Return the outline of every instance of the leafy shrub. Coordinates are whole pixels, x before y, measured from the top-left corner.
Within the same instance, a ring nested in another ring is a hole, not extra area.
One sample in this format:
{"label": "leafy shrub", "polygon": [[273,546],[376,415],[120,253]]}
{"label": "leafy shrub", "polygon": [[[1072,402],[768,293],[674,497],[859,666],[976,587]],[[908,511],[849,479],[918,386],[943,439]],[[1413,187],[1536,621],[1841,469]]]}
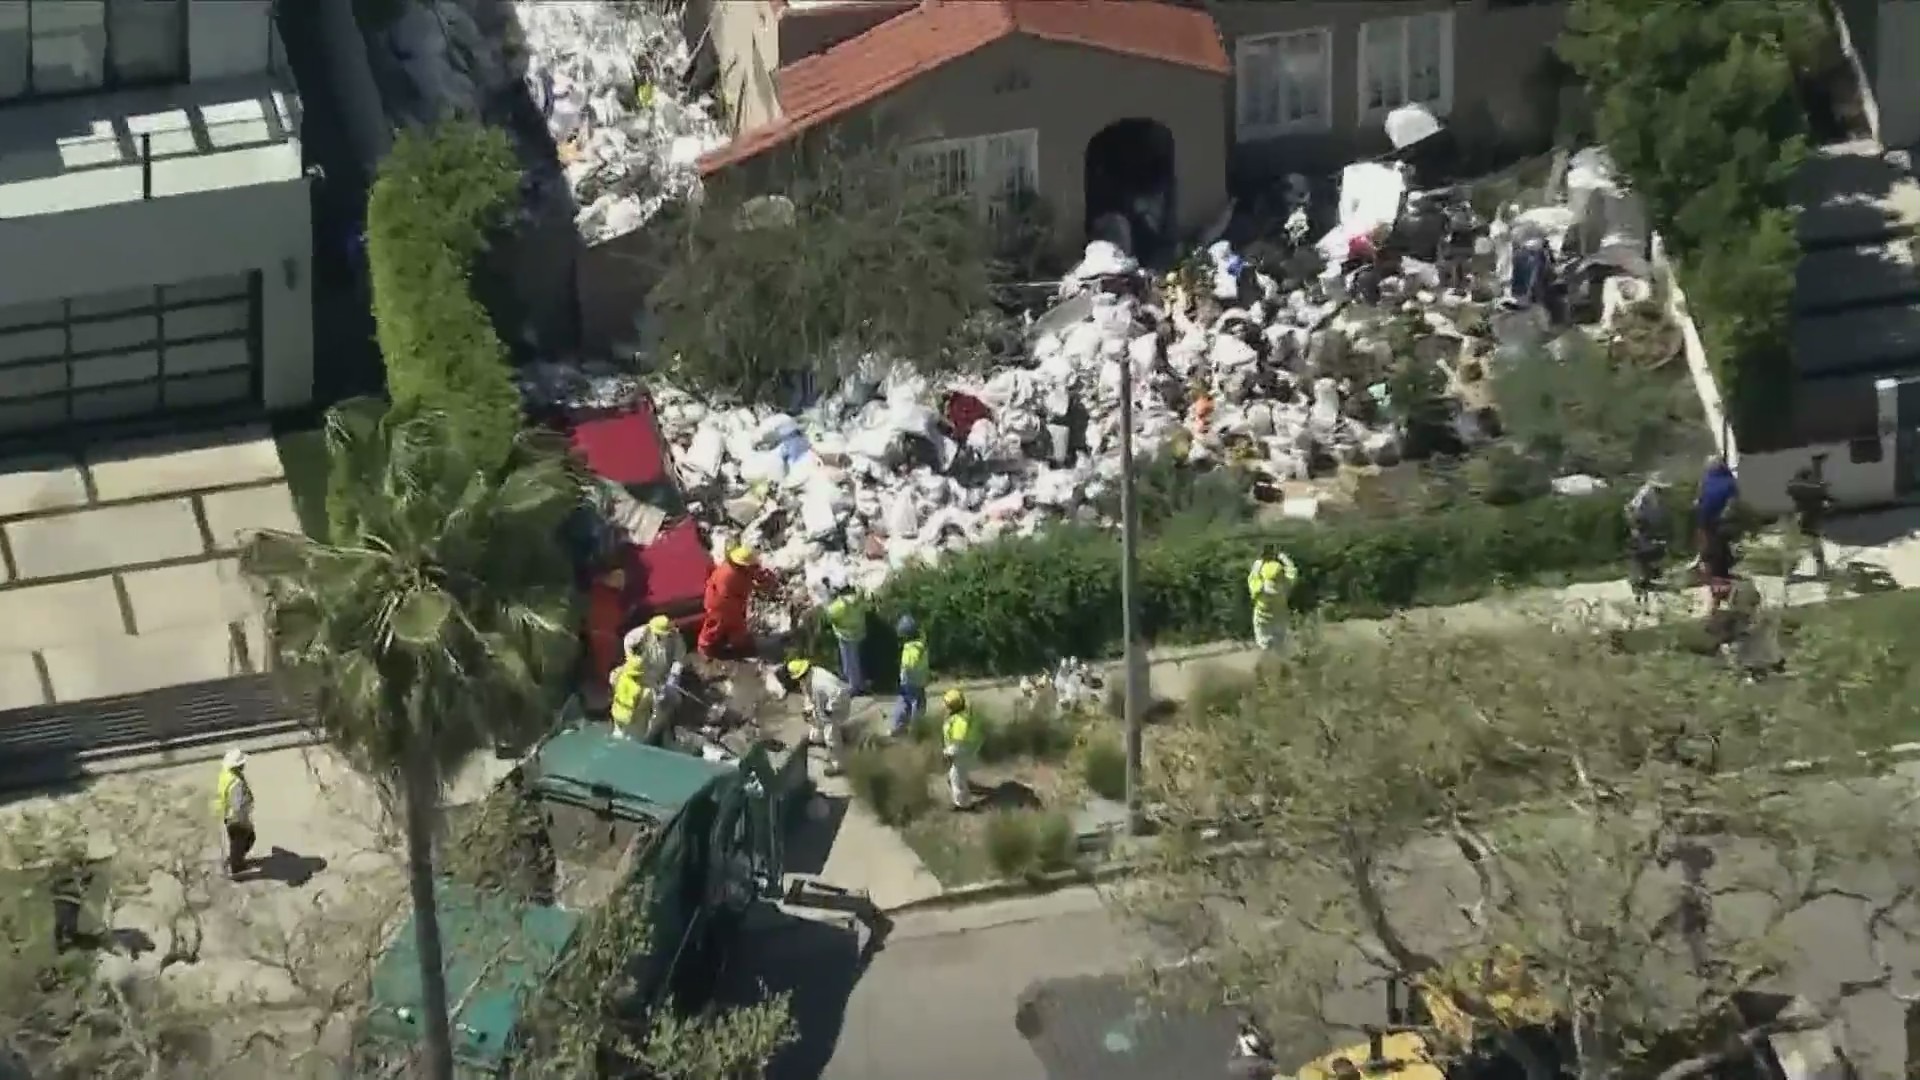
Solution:
{"label": "leafy shrub", "polygon": [[847,756],[847,775],[851,789],[883,823],[896,827],[908,824],[925,815],[934,804],[929,778],[934,770],[930,755],[923,749],[914,746],[873,742],[855,748]]}
{"label": "leafy shrub", "polygon": [[1101,734],[1086,740],[1080,752],[1080,766],[1082,778],[1088,789],[1101,798],[1118,801],[1124,799],[1126,794],[1126,755],[1124,746],[1115,735]]}
{"label": "leafy shrub", "polygon": [[1039,837],[1033,816],[1016,811],[995,813],[986,823],[983,839],[988,862],[998,877],[1005,879],[1027,877],[1035,872],[1039,851]]}
{"label": "leafy shrub", "polygon": [[765,189],[714,185],[699,213],[689,215],[679,254],[648,300],[660,337],[658,355],[674,357],[677,379],[720,399],[766,400],[801,376],[838,374],[816,368],[873,351],[937,363],[972,313],[988,306],[992,258],[987,236],[963,199],[941,196],[926,179],[899,167],[895,150],[882,139],[875,145],[807,144],[766,178],[794,208],[790,223],[758,225],[742,219],[742,205]]}
{"label": "leafy shrub", "polygon": [[1074,868],[1078,860],[1078,839],[1072,822],[1066,814],[1056,811],[1050,811],[1040,814],[1034,826],[1036,839],[1036,866],[1041,873],[1056,873]]}
{"label": "leafy shrub", "polygon": [[[1558,360],[1544,349],[1499,367],[1492,386],[1504,430],[1522,449],[1544,461],[1549,470],[1615,477],[1656,467],[1700,431],[1690,416],[1680,415],[1672,388],[1675,380],[1665,374],[1616,362],[1604,348],[1572,337]],[[1494,491],[1538,491],[1550,478],[1535,467],[1513,471],[1510,482],[1494,481]],[[1499,447],[1485,457],[1487,468],[1497,474],[1517,462],[1496,460],[1503,451]]]}
{"label": "leafy shrub", "polygon": [[[1135,464],[1135,499],[1141,530],[1149,536],[1245,522],[1251,519],[1253,508],[1249,495],[1250,478],[1232,468],[1198,469],[1188,465],[1172,452],[1162,452]],[[1120,514],[1120,492],[1116,484],[1104,493],[1099,511],[1117,521]]]}
{"label": "leafy shrub", "polygon": [[1221,664],[1208,664],[1190,676],[1186,707],[1194,716],[1205,716],[1237,708],[1255,688],[1256,680],[1254,674],[1229,668]]}
{"label": "leafy shrub", "polygon": [[980,759],[986,762],[996,762],[1019,758],[1054,760],[1070,752],[1075,743],[1076,725],[1071,719],[1054,709],[1038,706],[1021,705],[1004,722],[992,723],[984,728]]}
{"label": "leafy shrub", "polygon": [[[1139,612],[1146,638],[1161,643],[1238,639],[1250,633],[1245,573],[1265,542],[1278,542],[1301,570],[1291,606],[1341,617],[1376,615],[1432,601],[1456,602],[1500,582],[1528,581],[1540,575],[1616,564],[1625,552],[1624,492],[1613,491],[1580,497],[1552,497],[1510,507],[1466,506],[1388,519],[1254,525],[1159,537],[1141,546]],[[884,628],[905,612],[919,620],[940,673],[1022,674],[1042,669],[1055,657],[1110,657],[1121,647],[1119,541],[1113,531],[1068,526],[982,545],[895,575],[874,599]],[[1678,500],[1670,517],[1678,530],[1689,517]]]}
{"label": "leafy shrub", "polygon": [[1499,444],[1467,461],[1463,471],[1468,489],[1474,497],[1492,506],[1513,506],[1542,497],[1551,491],[1551,470],[1544,462],[1507,444]]}

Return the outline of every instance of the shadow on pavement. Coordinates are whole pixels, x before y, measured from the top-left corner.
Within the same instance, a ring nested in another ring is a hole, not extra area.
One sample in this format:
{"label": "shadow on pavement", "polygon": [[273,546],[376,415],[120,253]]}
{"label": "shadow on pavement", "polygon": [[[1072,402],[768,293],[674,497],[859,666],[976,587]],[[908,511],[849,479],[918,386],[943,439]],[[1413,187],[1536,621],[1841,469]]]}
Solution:
{"label": "shadow on pavement", "polygon": [[1833,518],[1825,524],[1824,533],[1829,541],[1847,548],[1874,547],[1904,538],[1920,534],[1920,508],[1898,508]]}
{"label": "shadow on pavement", "polygon": [[1163,1080],[1168,1077],[1198,1080],[1233,1076],[1228,1067],[1236,1031],[1236,1018],[1224,1010],[1205,1014],[1171,1012],[1159,1004],[1147,1001],[1124,974],[1044,980],[1031,984],[1021,995],[1012,1020],[1053,1080]]}
{"label": "shadow on pavement", "polygon": [[1008,780],[991,785],[972,785],[975,809],[983,811],[1036,810],[1042,808],[1043,801],[1030,785],[1014,780]]}
{"label": "shadow on pavement", "polygon": [[234,879],[240,881],[255,881],[268,880],[281,882],[291,887],[303,886],[329,865],[326,859],[315,856],[305,856],[274,845],[266,856],[249,860],[248,868]]}
{"label": "shadow on pavement", "polygon": [[808,798],[807,812],[799,818],[789,839],[782,860],[784,870],[791,874],[814,875],[821,874],[847,812],[849,800],[846,796],[817,794]]}
{"label": "shadow on pavement", "polygon": [[788,899],[818,910],[820,914],[804,916],[768,905],[755,913],[715,996],[720,1005],[750,1004],[769,994],[789,993],[797,1040],[774,1058],[765,1075],[768,1080],[818,1080],[835,1053],[851,993],[891,929],[891,921],[862,895],[797,886]]}

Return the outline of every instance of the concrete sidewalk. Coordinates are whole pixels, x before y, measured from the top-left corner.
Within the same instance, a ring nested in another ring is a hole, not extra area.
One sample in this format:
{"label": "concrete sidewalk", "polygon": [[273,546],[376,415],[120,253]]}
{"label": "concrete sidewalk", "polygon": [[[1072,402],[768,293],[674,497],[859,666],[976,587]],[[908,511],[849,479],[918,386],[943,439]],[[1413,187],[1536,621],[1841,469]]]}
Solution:
{"label": "concrete sidewalk", "polygon": [[100,446],[80,457],[0,461],[0,711],[71,703],[263,671],[268,653],[259,603],[238,575],[235,551],[257,529],[299,530],[274,442],[264,429],[257,428]]}
{"label": "concrete sidewalk", "polygon": [[[147,891],[118,910],[114,929],[147,936],[159,949],[124,963],[151,971],[157,967],[176,926],[198,923],[202,943],[197,961],[166,968],[162,977],[218,1010],[224,1002],[305,1007],[315,995],[361,978],[405,909],[404,846],[399,823],[387,817],[377,791],[329,748],[315,746],[255,752],[246,769],[255,794],[256,858],[263,860],[261,873],[230,881],[222,865],[224,836],[210,808],[219,764],[202,762],[92,778],[80,796],[54,792],[0,805],[0,819],[76,817],[96,843],[128,869],[152,871]],[[449,806],[472,802],[494,787],[510,764],[483,757],[454,779],[445,795]]]}
{"label": "concrete sidewalk", "polygon": [[[1525,589],[1460,605],[1411,609],[1396,618],[1407,623],[1481,631],[1579,614],[1602,625],[1640,625],[1705,616],[1707,604],[1704,588],[1662,594],[1651,611],[1636,602],[1625,579],[1552,588]],[[820,880],[838,887],[866,891],[883,910],[939,896],[945,890],[896,831],[880,823],[859,801],[849,801]],[[1903,588],[1920,587],[1920,514],[1902,510],[1848,519],[1837,535],[1874,537],[1873,543],[1826,543],[1830,566],[1857,563],[1879,567]],[[1154,698],[1175,702],[1186,700],[1200,682],[1224,673],[1252,673],[1263,654],[1245,641],[1149,649],[1149,685]],[[1756,577],[1769,605],[1793,608],[1829,600],[1828,586],[1809,578]],[[985,712],[1005,715],[1020,703],[1019,679],[990,679],[941,684],[935,691],[956,685],[966,690],[973,705]],[[886,731],[895,700],[887,694],[856,701],[853,716],[856,730]],[[1349,620],[1335,625],[1342,632],[1377,633],[1392,620]],[[1116,660],[1092,664],[1112,688],[1123,677]],[[846,797],[842,781],[825,780],[821,791],[832,800]],[[817,776],[825,759],[815,750]],[[1801,568],[1811,571],[1811,558]]]}
{"label": "concrete sidewalk", "polygon": [[[400,841],[388,824],[376,829],[378,804],[367,784],[325,748],[272,749],[261,743],[253,766],[262,850],[277,846],[305,859],[326,859],[326,867],[299,889],[260,884],[218,885],[240,895],[247,910],[286,904],[299,911],[365,894],[370,887],[350,880],[363,873],[374,882],[399,873]],[[810,864],[789,867],[834,888],[863,891],[884,911],[940,896],[944,888],[899,835],[853,798],[844,780],[824,777],[825,755],[813,749],[811,770],[820,787],[814,817],[791,842],[793,850],[811,849]],[[1415,609],[1401,618],[1465,628],[1509,626],[1524,618],[1550,618],[1578,607],[1601,619],[1625,618],[1632,599],[1624,581],[1530,590],[1452,607]],[[1176,701],[1186,699],[1198,680],[1226,671],[1252,671],[1260,654],[1243,642],[1151,650],[1150,684],[1157,697]],[[91,779],[87,791],[109,799],[146,791],[148,801],[172,799],[186,815],[203,815],[216,766],[203,761]],[[1894,539],[1833,550],[1833,560],[1872,562],[1885,568],[1903,586],[1920,585],[1920,530],[1907,531],[1881,522],[1876,529]],[[482,756],[448,793],[451,804],[473,800],[497,781],[511,764]],[[1794,606],[1824,601],[1827,592],[1821,584],[1768,578],[1761,583],[1769,601]],[[1005,712],[1018,701],[1017,679],[961,683],[984,709]],[[796,741],[804,730],[794,706],[771,703],[762,720],[769,733]],[[884,731],[894,699],[883,695],[856,702],[855,726]],[[1699,589],[1670,598],[1668,618],[1698,614],[1705,602]],[[1339,625],[1352,632],[1376,632],[1383,622],[1358,620]],[[45,803],[37,798],[0,808],[0,814]],[[205,837],[209,860],[218,839],[209,822]],[[184,802],[172,790],[184,787],[188,794]],[[1115,664],[1100,666],[1112,679]]]}
{"label": "concrete sidewalk", "polygon": [[[1521,589],[1457,605],[1413,608],[1388,619],[1354,619],[1332,624],[1339,632],[1376,633],[1391,623],[1482,631],[1578,615],[1604,626],[1623,626],[1704,617],[1708,602],[1703,587],[1662,593],[1647,607],[1637,602],[1626,579],[1548,587]],[[1920,512],[1897,510],[1847,519],[1845,534],[1874,536],[1872,544],[1827,542],[1829,565],[1859,564],[1878,568],[1902,588],[1920,588]],[[1179,703],[1191,695],[1196,681],[1221,671],[1252,672],[1262,654],[1246,640],[1148,649],[1149,685],[1156,698]],[[1811,579],[1811,557],[1798,564],[1795,577],[1755,576],[1769,606],[1796,607],[1830,600],[1827,584]],[[936,690],[958,685],[976,705],[987,711],[1006,712],[1020,701],[1017,677],[941,683]],[[856,704],[855,723],[876,731],[886,728],[895,699],[881,694]],[[1114,659],[1091,664],[1111,688],[1122,677],[1121,664]]]}

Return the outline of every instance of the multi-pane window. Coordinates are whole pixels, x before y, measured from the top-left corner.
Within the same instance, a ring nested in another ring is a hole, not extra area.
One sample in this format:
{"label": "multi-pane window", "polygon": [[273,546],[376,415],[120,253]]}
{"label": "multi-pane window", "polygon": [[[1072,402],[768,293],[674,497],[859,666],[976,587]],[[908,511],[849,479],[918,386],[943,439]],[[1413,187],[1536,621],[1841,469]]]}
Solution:
{"label": "multi-pane window", "polygon": [[941,195],[970,198],[983,218],[996,224],[1006,219],[1023,195],[1038,191],[1038,132],[1034,128],[990,135],[922,143],[910,149],[913,169],[930,180]]}
{"label": "multi-pane window", "polygon": [[187,0],[0,0],[0,101],[185,81],[188,75]]}
{"label": "multi-pane window", "polygon": [[1331,124],[1331,33],[1323,28],[1304,31],[1242,38],[1236,45],[1236,130],[1238,139],[1245,140],[1297,132],[1326,130]]}
{"label": "multi-pane window", "polygon": [[1359,48],[1359,99],[1362,116],[1390,110],[1406,104],[1421,104],[1442,115],[1449,110],[1452,100],[1452,43],[1453,25],[1452,12],[1435,12],[1376,20],[1362,25]]}

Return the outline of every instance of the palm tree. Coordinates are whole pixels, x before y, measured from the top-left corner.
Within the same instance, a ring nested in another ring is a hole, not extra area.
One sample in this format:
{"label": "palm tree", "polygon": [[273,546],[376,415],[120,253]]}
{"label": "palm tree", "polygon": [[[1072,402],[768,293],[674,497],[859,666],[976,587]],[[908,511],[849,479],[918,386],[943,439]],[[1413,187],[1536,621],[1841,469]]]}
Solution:
{"label": "palm tree", "polygon": [[467,441],[452,437],[444,416],[413,405],[356,401],[331,410],[326,431],[332,472],[327,540],[277,532],[260,533],[242,553],[242,568],[263,588],[277,669],[311,703],[317,727],[349,761],[404,803],[410,889],[415,916],[429,1076],[449,1080],[452,1066],[447,994],[434,893],[433,839],[442,780],[477,750],[539,731],[547,723],[575,647],[577,593],[572,565],[557,538],[567,515],[579,507],[584,487],[570,460],[538,432],[521,433],[503,453],[476,455]]}

